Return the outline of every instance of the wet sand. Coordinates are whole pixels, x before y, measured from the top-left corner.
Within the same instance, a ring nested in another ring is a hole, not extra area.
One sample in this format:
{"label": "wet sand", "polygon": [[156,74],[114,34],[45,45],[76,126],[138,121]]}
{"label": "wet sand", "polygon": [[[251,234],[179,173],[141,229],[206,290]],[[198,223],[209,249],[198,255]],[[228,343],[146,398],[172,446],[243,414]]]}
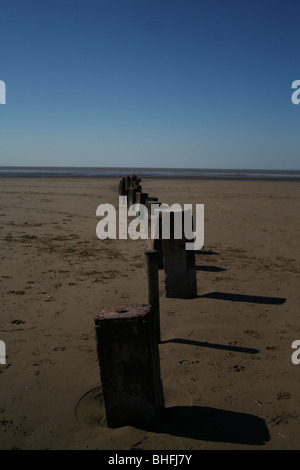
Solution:
{"label": "wet sand", "polygon": [[102,203],[118,204],[118,179],[71,179],[1,178],[1,306],[0,339],[6,343],[7,365],[0,365],[0,407],[1,449],[85,449],[136,450],[293,449],[300,449],[300,403],[299,390],[300,366],[292,363],[292,342],[300,339],[299,309],[300,225],[299,221],[300,183],[283,181],[215,181],[142,179],[143,190],[162,202],[205,204],[205,246],[196,256],[198,297],[190,300],[165,298],[164,277],[160,270],[161,343],[159,348],[166,409],[161,425],[150,430],[127,426],[111,430],[106,427],[98,366],[93,318],[102,308],[119,305],[146,303],[146,282],[143,264],[144,240],[99,240],[96,236],[96,207]]}

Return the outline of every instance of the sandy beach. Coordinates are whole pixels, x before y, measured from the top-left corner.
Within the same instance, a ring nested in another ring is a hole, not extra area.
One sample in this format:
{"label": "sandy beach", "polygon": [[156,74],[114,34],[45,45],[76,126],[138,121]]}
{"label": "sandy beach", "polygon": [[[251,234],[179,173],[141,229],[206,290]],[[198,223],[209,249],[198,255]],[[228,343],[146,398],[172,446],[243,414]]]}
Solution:
{"label": "sandy beach", "polygon": [[161,202],[205,204],[205,245],[196,256],[198,298],[188,300],[165,298],[163,270],[159,272],[160,294],[161,341],[159,347],[166,416],[157,428],[149,430],[129,426],[113,429],[106,428],[95,340],[94,317],[101,309],[118,305],[143,304],[146,300],[146,280],[143,262],[144,240],[99,240],[96,235],[96,207],[103,203],[118,204],[118,178],[79,179],[41,178],[2,178],[0,187],[1,199],[1,304],[0,339],[6,343],[6,365],[0,365],[0,407],[1,449],[193,450],[249,449],[254,450],[294,450],[300,448],[300,366],[292,363],[292,342],[300,339],[299,309],[300,225],[299,221],[300,183],[290,181],[238,181],[142,179],[143,190]]}

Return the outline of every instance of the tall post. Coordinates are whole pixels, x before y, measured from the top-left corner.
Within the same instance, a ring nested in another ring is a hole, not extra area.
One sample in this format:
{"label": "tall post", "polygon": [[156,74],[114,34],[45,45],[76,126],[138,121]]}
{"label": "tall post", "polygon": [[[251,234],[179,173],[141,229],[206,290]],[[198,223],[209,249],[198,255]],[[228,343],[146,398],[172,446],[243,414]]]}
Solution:
{"label": "tall post", "polygon": [[[152,217],[152,210],[151,208],[152,204],[160,204],[159,202],[151,201],[146,200],[146,206],[148,210],[148,234],[149,238],[147,246],[147,249],[154,250],[158,252],[158,270],[163,269],[163,252],[162,237],[161,216],[161,212],[158,217]],[[151,233],[152,229],[156,229],[158,226],[158,238],[152,238]]]}
{"label": "tall post", "polygon": [[171,239],[169,240],[163,240],[163,257],[165,276],[165,293],[167,298],[195,298],[197,295],[197,289],[195,265],[195,251],[187,251],[185,248],[186,239],[175,240],[177,239]]}
{"label": "tall post", "polygon": [[152,306],[151,312],[153,319],[153,327],[154,333],[158,343],[161,341],[160,326],[160,313],[159,290],[158,262],[158,252],[154,250],[145,250],[144,255],[145,267],[146,271],[147,283],[147,300],[148,304]]}
{"label": "tall post", "polygon": [[153,330],[151,310],[151,306],[146,305],[107,308],[103,310],[94,318],[96,335],[98,357],[107,426],[113,428],[127,425],[140,426],[154,426],[158,424],[164,405],[164,398],[160,372],[160,365],[158,345]]}
{"label": "tall post", "polygon": [[[163,209],[164,214],[168,216],[170,222],[169,227],[170,229],[169,236],[165,238],[163,233],[162,240],[163,261],[165,274],[165,289],[166,297],[177,298],[195,298],[197,295],[196,268],[195,267],[195,252],[192,250],[186,250],[185,245],[187,241],[184,232],[184,211],[180,210]],[[162,215],[161,221],[164,225],[164,218]],[[175,232],[181,232],[180,236]],[[164,226],[162,231],[164,232]]]}

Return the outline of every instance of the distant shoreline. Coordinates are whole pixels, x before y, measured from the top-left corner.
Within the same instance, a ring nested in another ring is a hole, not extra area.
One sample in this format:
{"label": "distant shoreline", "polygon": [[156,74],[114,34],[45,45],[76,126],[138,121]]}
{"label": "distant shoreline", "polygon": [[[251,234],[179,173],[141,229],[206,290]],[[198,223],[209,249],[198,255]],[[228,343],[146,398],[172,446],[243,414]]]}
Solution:
{"label": "distant shoreline", "polygon": [[120,168],[64,167],[0,167],[0,178],[10,177],[25,178],[23,177],[38,178],[120,178],[135,174],[140,177],[161,179],[185,179],[214,180],[218,179],[225,180],[273,180],[300,181],[300,170],[261,170],[201,169],[141,168]]}

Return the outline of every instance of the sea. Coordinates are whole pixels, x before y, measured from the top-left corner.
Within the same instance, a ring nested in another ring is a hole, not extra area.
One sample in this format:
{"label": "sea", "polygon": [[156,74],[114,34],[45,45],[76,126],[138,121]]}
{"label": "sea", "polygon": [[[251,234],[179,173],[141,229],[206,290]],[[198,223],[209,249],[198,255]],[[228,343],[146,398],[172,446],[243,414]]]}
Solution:
{"label": "sea", "polygon": [[2,166],[0,169],[0,178],[6,177],[55,178],[121,178],[130,175],[136,175],[141,178],[146,178],[195,179],[214,180],[218,179],[225,180],[273,180],[300,181],[300,170],[261,170],[229,169],[214,169],[172,168],[140,168],[128,167],[124,168],[110,167],[18,167]]}

